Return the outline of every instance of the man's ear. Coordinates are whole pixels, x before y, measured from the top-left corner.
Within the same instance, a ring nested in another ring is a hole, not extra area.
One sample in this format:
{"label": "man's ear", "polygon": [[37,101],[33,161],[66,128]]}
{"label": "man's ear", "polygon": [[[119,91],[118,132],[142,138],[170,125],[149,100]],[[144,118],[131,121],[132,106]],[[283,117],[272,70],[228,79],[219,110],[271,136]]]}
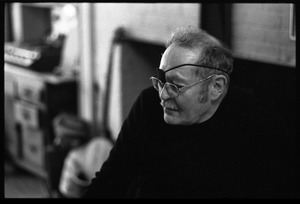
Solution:
{"label": "man's ear", "polygon": [[213,81],[211,85],[211,89],[210,93],[212,101],[213,100],[217,100],[222,94],[225,90],[226,89],[227,79],[224,75],[219,75],[215,76]]}

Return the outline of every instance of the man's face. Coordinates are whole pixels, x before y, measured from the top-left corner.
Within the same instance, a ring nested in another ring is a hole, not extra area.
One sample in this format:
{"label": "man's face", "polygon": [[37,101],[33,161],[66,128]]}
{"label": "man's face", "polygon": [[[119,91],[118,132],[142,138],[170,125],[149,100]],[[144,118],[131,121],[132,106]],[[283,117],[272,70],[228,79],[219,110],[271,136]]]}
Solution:
{"label": "man's face", "polygon": [[[161,104],[163,108],[164,114],[164,119],[166,123],[174,125],[189,125],[203,122],[210,117],[211,106],[209,100],[210,99],[206,100],[207,92],[207,87],[204,86],[204,82],[183,90],[179,92],[179,96],[172,98],[168,93],[166,89],[164,88],[159,92],[159,96],[161,100]],[[166,71],[173,67],[183,64],[196,64],[198,60],[199,52],[189,49],[172,45],[166,49],[161,59],[160,68],[164,71]],[[198,67],[188,66],[184,66],[179,68],[172,70],[166,73],[166,81],[173,83],[178,85],[185,86],[192,84],[200,80],[195,74],[196,69],[202,69]]]}

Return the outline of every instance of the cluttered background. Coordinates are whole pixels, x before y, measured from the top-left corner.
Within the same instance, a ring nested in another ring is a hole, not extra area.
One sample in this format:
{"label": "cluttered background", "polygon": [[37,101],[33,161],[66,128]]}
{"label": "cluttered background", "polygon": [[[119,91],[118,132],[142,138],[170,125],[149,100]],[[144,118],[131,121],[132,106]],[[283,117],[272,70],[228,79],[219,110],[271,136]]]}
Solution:
{"label": "cluttered background", "polygon": [[[296,112],[296,10],[294,4],[250,4],[240,3],[222,4],[190,3],[4,3],[4,65],[5,143],[5,198],[28,197],[56,198],[61,197],[78,197],[105,160],[117,137],[122,124],[138,94],[145,88],[151,85],[149,78],[155,74],[155,70],[159,65],[161,55],[164,51],[166,41],[176,27],[188,25],[198,26],[221,40],[231,48],[234,58],[234,68],[231,84],[252,93],[275,110],[279,117],[290,127],[291,131],[296,132],[295,116]],[[23,176],[16,176],[20,171]]]}

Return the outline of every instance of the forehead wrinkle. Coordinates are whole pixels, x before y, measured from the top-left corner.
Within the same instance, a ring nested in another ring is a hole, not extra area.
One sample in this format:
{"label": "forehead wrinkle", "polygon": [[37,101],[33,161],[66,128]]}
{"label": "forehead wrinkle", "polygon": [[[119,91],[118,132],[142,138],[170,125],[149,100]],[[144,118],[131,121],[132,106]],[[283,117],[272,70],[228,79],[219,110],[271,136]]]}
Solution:
{"label": "forehead wrinkle", "polygon": [[187,78],[180,74],[181,73],[169,74],[167,72],[166,77],[166,81],[181,82],[186,82],[188,81]]}

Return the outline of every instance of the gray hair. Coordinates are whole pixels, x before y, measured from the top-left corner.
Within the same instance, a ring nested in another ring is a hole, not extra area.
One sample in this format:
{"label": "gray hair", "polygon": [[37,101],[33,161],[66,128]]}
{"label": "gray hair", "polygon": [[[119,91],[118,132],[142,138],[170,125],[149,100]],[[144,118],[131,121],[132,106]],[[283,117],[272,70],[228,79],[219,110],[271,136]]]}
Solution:
{"label": "gray hair", "polygon": [[177,28],[166,45],[167,49],[171,44],[182,47],[201,50],[201,54],[197,63],[204,66],[213,67],[225,71],[223,72],[218,70],[210,69],[203,69],[195,74],[200,74],[201,77],[205,77],[211,74],[224,74],[227,78],[229,83],[229,75],[226,73],[231,73],[233,69],[233,61],[232,54],[228,47],[219,40],[209,34],[205,31],[196,27],[188,26],[186,27]]}

